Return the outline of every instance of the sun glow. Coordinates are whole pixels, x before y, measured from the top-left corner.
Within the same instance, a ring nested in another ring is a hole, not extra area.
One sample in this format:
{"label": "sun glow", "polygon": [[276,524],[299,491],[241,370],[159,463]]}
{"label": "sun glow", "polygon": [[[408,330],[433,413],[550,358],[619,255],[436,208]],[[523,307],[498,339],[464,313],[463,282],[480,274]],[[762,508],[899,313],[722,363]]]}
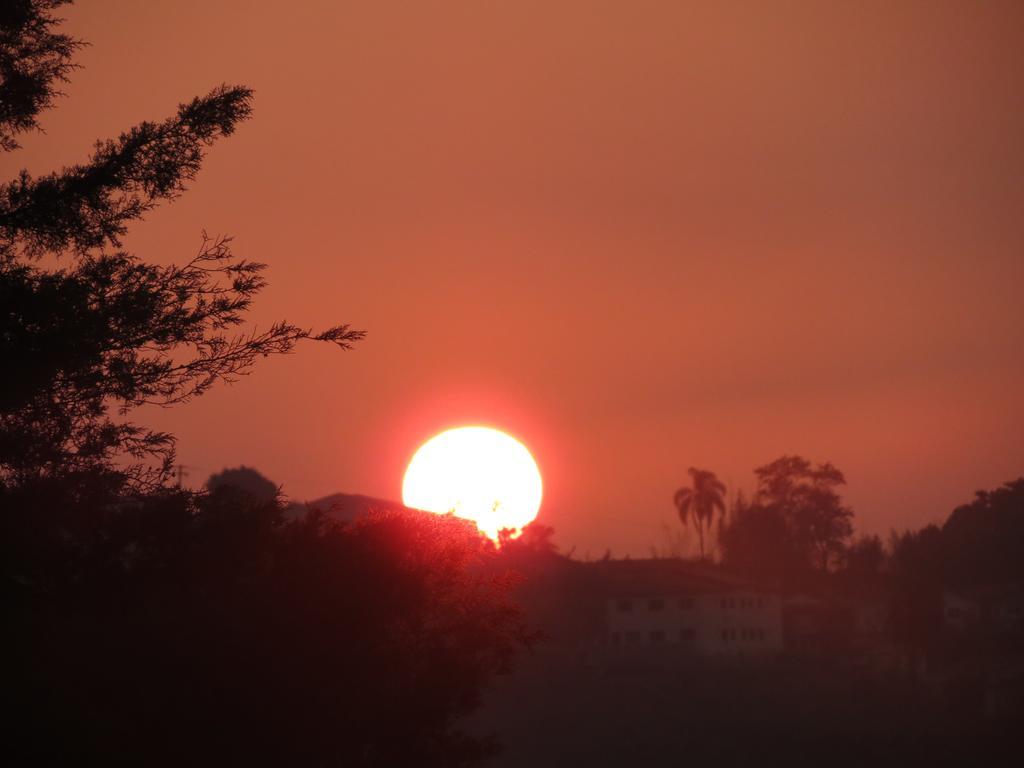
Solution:
{"label": "sun glow", "polygon": [[409,464],[404,477],[402,495],[405,506],[443,514],[451,511],[457,516],[474,521],[481,532],[495,540],[502,529],[513,529],[517,534],[537,516],[542,496],[542,481],[536,462],[523,444],[505,433],[489,427],[472,426],[447,430],[430,439],[418,449]]}

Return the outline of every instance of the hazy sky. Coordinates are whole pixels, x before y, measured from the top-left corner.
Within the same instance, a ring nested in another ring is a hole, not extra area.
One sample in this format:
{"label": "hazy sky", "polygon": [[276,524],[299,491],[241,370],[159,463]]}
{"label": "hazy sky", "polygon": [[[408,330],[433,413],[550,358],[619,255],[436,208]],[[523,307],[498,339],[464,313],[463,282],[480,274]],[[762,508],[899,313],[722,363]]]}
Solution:
{"label": "hazy sky", "polygon": [[172,113],[177,104],[226,81],[256,88],[256,117],[214,148],[190,193],[135,227],[128,246],[153,261],[183,260],[196,251],[201,231],[234,234],[237,253],[272,266],[252,318],[263,325],[279,317],[314,327],[348,321],[370,336],[349,354],[309,344],[290,357],[263,361],[250,378],[172,411],[143,414],[149,424],[174,430],[194,484],[225,465],[253,464],[300,500],[342,490],[398,498],[403,467],[420,441],[448,425],[483,422],[517,434],[536,453],[547,487],[542,517],[576,553],[645,552],[675,520],[670,498],[691,464],[713,469],[734,487],[750,487],[752,468],[788,452],[831,461],[846,473],[859,529],[879,532],[943,519],[953,506],[1024,471],[1024,4],[1018,2],[743,2],[500,0],[465,2],[94,2],[70,9],[67,30],[91,42],[63,99],[22,151],[2,158],[6,177],[23,165],[36,173],[86,157],[93,140]]}

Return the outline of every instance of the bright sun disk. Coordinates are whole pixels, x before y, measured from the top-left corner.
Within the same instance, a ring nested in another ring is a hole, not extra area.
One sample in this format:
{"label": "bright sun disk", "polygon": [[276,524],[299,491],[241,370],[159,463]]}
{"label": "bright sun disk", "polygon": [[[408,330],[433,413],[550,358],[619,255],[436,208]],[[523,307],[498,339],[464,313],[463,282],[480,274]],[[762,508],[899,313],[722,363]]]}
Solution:
{"label": "bright sun disk", "polygon": [[442,514],[452,512],[457,516],[474,521],[481,532],[495,540],[502,529],[512,529],[517,533],[537,516],[542,496],[542,482],[537,464],[525,446],[504,432],[489,427],[471,426],[450,429],[431,438],[416,451],[405,473],[402,492],[403,502],[406,506]]}

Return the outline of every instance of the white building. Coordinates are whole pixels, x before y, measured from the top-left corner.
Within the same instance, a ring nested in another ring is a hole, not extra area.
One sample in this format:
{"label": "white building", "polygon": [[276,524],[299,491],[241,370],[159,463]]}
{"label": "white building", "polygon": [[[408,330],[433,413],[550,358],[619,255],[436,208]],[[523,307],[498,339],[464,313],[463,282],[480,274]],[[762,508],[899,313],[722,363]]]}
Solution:
{"label": "white building", "polygon": [[657,646],[670,653],[712,655],[770,655],[783,651],[782,607],[780,595],[735,578],[714,567],[677,560],[623,560],[600,563],[606,594],[606,643],[612,649],[636,649]]}

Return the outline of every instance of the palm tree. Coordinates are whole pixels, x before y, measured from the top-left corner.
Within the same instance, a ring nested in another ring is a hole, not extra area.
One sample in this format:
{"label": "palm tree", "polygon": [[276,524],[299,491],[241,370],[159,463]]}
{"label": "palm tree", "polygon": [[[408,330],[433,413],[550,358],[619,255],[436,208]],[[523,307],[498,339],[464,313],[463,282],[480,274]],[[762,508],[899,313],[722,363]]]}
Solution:
{"label": "palm tree", "polygon": [[688,472],[692,480],[692,487],[683,487],[677,490],[673,498],[681,523],[685,527],[692,521],[698,533],[701,560],[705,558],[704,537],[705,528],[710,529],[716,512],[724,515],[726,487],[713,472],[690,467]]}

